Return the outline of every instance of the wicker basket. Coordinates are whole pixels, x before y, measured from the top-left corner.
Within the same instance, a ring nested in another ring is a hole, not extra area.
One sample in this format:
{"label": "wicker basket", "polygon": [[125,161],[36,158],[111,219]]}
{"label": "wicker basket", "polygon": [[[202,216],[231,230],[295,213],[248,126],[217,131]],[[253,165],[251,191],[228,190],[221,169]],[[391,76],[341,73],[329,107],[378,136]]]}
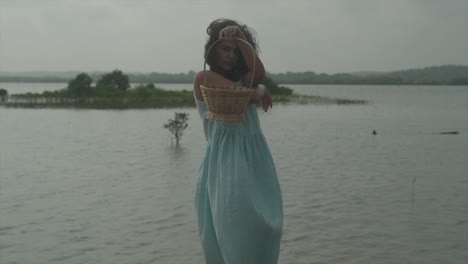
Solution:
{"label": "wicker basket", "polygon": [[[241,122],[245,120],[244,115],[245,110],[249,103],[253,91],[252,88],[254,74],[252,74],[252,79],[250,83],[250,88],[239,86],[224,86],[220,85],[206,84],[206,76],[204,76],[204,84],[200,86],[201,92],[208,109],[208,119],[229,122]],[[249,45],[253,51],[253,72],[255,72],[255,60],[256,62],[255,52],[252,46],[248,42],[241,39],[237,39]],[[219,39],[210,46],[206,54],[209,54],[210,49],[221,39]],[[204,73],[206,73],[206,59],[205,57],[204,68]]]}
{"label": "wicker basket", "polygon": [[249,102],[252,93],[252,89],[244,87],[228,86],[208,86],[200,85],[203,98],[208,108],[208,119],[213,120],[217,120],[231,122],[240,122],[244,121],[244,112]]}

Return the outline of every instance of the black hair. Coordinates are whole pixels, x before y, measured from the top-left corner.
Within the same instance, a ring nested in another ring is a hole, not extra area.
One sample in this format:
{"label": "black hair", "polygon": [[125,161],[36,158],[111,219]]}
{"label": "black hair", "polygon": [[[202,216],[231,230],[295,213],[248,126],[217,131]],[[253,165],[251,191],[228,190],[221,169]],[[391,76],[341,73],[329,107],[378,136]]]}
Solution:
{"label": "black hair", "polygon": [[[210,24],[207,28],[208,39],[205,45],[205,50],[204,55],[209,66],[211,70],[220,73],[221,71],[216,63],[217,63],[217,55],[216,50],[217,44],[207,53],[210,46],[219,39],[219,32],[227,26],[238,26],[245,36],[247,41],[251,44],[255,51],[255,53],[258,53],[258,47],[257,42],[250,30],[247,26],[241,24],[236,21],[227,19],[217,19],[210,23]],[[249,69],[243,57],[244,56],[240,56],[238,61],[233,70],[232,70],[225,74],[225,77],[233,81],[238,81],[242,75],[246,74],[249,70]]]}

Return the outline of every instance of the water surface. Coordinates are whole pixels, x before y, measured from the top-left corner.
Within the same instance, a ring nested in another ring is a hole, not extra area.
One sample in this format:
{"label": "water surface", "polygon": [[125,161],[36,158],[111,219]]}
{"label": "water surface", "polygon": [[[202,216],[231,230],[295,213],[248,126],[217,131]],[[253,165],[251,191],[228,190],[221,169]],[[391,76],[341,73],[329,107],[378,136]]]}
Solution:
{"label": "water surface", "polygon": [[[260,114],[262,126],[276,163],[284,198],[284,234],[279,263],[465,263],[468,258],[468,107],[468,86],[331,86],[293,85],[294,89],[301,93],[353,99],[367,99],[370,103],[366,105],[287,105],[275,104],[271,112]],[[0,263],[204,263],[197,234],[193,203],[196,175],[205,142],[196,109],[101,110],[65,109],[0,109]],[[177,110],[189,113],[190,119],[179,149],[171,145],[171,136],[161,127]],[[190,85],[163,85],[169,89],[190,89]],[[34,86],[17,84],[17,89],[26,92]],[[459,131],[459,135],[440,135],[444,131]]]}

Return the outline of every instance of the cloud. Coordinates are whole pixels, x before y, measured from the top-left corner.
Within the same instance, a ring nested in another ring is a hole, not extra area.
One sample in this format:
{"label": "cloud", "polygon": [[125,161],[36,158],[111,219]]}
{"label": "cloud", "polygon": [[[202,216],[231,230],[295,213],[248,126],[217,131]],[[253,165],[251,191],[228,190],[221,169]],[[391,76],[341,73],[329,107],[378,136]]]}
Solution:
{"label": "cloud", "polygon": [[205,31],[208,24],[213,20],[220,17],[234,18],[250,26],[257,34],[261,49],[261,55],[268,70],[273,72],[311,70],[319,72],[330,72],[368,70],[388,70],[437,64],[468,64],[468,32],[466,28],[468,21],[468,1],[402,0],[387,1],[379,0],[335,0],[257,1],[172,0],[147,1],[109,0],[82,1],[78,0],[7,1],[0,1],[0,70],[109,70],[117,67],[129,71],[152,71],[177,72],[200,69],[202,65],[203,46],[206,39]]}

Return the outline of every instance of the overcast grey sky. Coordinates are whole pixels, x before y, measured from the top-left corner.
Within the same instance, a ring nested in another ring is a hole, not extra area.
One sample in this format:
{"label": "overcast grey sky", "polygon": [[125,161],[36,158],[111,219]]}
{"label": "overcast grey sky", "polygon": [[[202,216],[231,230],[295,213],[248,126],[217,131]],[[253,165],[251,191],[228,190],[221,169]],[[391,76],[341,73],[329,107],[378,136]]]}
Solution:
{"label": "overcast grey sky", "polygon": [[385,71],[445,64],[455,64],[468,65],[468,0],[270,0],[47,0],[0,0],[0,71],[25,71],[38,70],[65,71],[70,70],[93,71],[109,71],[118,67],[127,72],[186,72],[190,70],[198,71],[203,65],[203,48],[206,38],[206,27],[212,20],[222,17],[239,20],[254,29],[261,48],[260,55],[268,71],[275,73],[287,71],[310,71],[330,73],[360,71]]}

